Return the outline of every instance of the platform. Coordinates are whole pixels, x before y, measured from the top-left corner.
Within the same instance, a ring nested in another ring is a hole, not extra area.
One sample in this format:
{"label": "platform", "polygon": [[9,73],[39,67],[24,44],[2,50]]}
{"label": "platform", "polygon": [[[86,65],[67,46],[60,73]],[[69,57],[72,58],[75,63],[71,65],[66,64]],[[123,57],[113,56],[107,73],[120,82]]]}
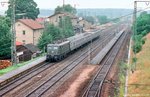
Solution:
{"label": "platform", "polygon": [[35,66],[38,64],[39,64],[45,61],[46,60],[46,56],[44,56],[42,57],[37,59],[25,65],[20,67],[5,74],[1,76],[0,77],[0,86],[2,82],[3,83],[5,81],[10,79],[11,78],[12,78],[17,75]]}
{"label": "platform", "polygon": [[123,30],[118,33],[116,35],[103,49],[91,60],[91,64],[95,65],[100,64],[100,63],[110,50],[119,38],[123,33],[125,31]]}

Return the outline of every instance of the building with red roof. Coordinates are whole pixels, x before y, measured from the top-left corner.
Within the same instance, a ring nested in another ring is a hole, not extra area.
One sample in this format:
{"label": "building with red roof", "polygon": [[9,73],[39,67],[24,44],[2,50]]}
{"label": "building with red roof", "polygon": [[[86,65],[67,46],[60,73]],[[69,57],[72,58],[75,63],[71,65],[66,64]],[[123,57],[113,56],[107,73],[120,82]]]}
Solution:
{"label": "building with red roof", "polygon": [[18,20],[17,20],[15,25],[16,29],[16,40],[22,42],[24,44],[29,44],[31,43],[35,45],[38,43],[38,40],[43,32],[44,26],[37,22],[37,21],[30,19],[20,19]]}

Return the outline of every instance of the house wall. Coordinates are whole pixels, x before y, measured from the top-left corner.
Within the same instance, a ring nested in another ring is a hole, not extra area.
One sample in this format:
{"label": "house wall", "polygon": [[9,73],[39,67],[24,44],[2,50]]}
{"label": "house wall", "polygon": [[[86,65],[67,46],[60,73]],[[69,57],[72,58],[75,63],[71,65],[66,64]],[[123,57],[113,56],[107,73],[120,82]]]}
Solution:
{"label": "house wall", "polygon": [[[16,41],[22,42],[22,43],[26,44],[30,44],[31,43],[35,45],[37,45],[38,41],[38,40],[43,32],[43,29],[40,29],[34,30],[20,22],[16,22],[15,26],[16,24]],[[25,31],[25,35],[24,36],[23,31]]]}
{"label": "house wall", "polygon": [[92,24],[84,20],[81,20],[79,23],[79,25],[83,26],[84,30],[89,29],[90,29],[90,28]]}
{"label": "house wall", "polygon": [[78,25],[78,19],[71,19],[72,25],[74,26]]}
{"label": "house wall", "polygon": [[32,44],[37,45],[38,41],[41,36],[43,32],[43,29],[37,29],[39,30],[34,30],[34,43]]}
{"label": "house wall", "polygon": [[49,17],[49,21],[50,23],[55,25],[56,26],[60,25],[59,24],[59,20],[60,22],[59,17],[62,17],[64,15],[62,14],[57,14],[57,15]]}
{"label": "house wall", "polygon": [[49,18],[49,22],[55,25],[56,26],[60,25],[59,24],[59,17],[63,17],[65,15],[65,16],[69,16],[71,18],[72,24],[75,28],[75,26],[79,26],[83,27],[84,30],[92,28],[90,27],[93,25],[85,20],[84,19],[79,21],[78,18],[73,15],[69,14],[55,14],[57,15],[54,15],[50,17]]}
{"label": "house wall", "polygon": [[[22,43],[26,44],[33,43],[33,30],[27,26],[20,22],[16,22],[15,27],[16,25],[16,41],[22,42]],[[23,31],[25,31],[25,35],[24,36]]]}
{"label": "house wall", "polygon": [[49,17],[49,22],[55,25],[56,26],[58,26],[59,25],[60,17],[69,16],[71,18],[72,24],[73,26],[77,25],[77,20],[79,19],[74,18],[76,19],[72,18],[75,16],[71,15],[60,14],[56,14],[56,15]]}

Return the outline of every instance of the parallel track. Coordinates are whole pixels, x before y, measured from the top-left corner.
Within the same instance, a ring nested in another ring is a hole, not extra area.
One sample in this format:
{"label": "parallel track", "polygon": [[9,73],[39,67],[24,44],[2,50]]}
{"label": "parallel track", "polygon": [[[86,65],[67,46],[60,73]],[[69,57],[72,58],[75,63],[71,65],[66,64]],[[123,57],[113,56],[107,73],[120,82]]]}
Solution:
{"label": "parallel track", "polygon": [[[73,61],[72,62],[68,64],[69,65],[65,67],[61,70],[57,72],[59,73],[57,73],[48,80],[45,82],[44,81],[41,85],[40,84],[38,88],[34,90],[30,93],[27,95],[25,96],[30,97],[34,97],[32,96],[36,97],[40,97],[42,95],[54,85],[66,75],[77,66],[78,66],[78,64],[82,62],[85,58],[87,58],[88,55],[87,54],[88,51],[85,51],[85,52]],[[93,49],[92,50],[93,53],[97,48],[99,48],[100,45],[102,45],[102,43],[98,43],[100,44],[98,45]],[[107,37],[105,40],[104,38],[104,41],[108,41]]]}
{"label": "parallel track", "polygon": [[112,49],[111,49],[110,53],[106,56],[101,68],[98,70],[98,72],[91,82],[89,86],[84,93],[82,97],[100,97],[102,86],[107,75],[117,55],[120,49],[121,45],[126,37],[126,33],[124,33],[119,39]]}
{"label": "parallel track", "polygon": [[[87,53],[89,52],[87,51],[84,52],[84,53],[79,56],[79,57],[75,59],[65,67],[58,71],[56,72],[58,73],[54,74],[55,75],[51,77],[46,81],[40,84],[37,88],[27,95],[25,96],[28,97],[40,97],[41,96],[54,85],[66,75],[72,70],[76,67],[77,67],[79,63],[81,63],[84,59],[88,57]],[[96,46],[96,47],[92,49],[92,53],[93,52],[98,48],[99,48],[100,45],[102,45],[101,42],[100,44]],[[105,41],[108,39],[104,39]]]}

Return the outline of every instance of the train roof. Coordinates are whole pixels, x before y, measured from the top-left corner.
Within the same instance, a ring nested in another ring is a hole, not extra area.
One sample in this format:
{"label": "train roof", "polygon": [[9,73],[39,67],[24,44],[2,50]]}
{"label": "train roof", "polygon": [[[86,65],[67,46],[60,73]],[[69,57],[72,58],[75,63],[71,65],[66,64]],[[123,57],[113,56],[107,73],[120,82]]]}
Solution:
{"label": "train roof", "polygon": [[80,39],[92,33],[80,33],[82,34],[78,34],[74,36],[67,38],[68,42],[69,41]]}
{"label": "train roof", "polygon": [[69,43],[69,41],[64,41],[60,43],[57,43],[49,44],[46,46],[59,46]]}

